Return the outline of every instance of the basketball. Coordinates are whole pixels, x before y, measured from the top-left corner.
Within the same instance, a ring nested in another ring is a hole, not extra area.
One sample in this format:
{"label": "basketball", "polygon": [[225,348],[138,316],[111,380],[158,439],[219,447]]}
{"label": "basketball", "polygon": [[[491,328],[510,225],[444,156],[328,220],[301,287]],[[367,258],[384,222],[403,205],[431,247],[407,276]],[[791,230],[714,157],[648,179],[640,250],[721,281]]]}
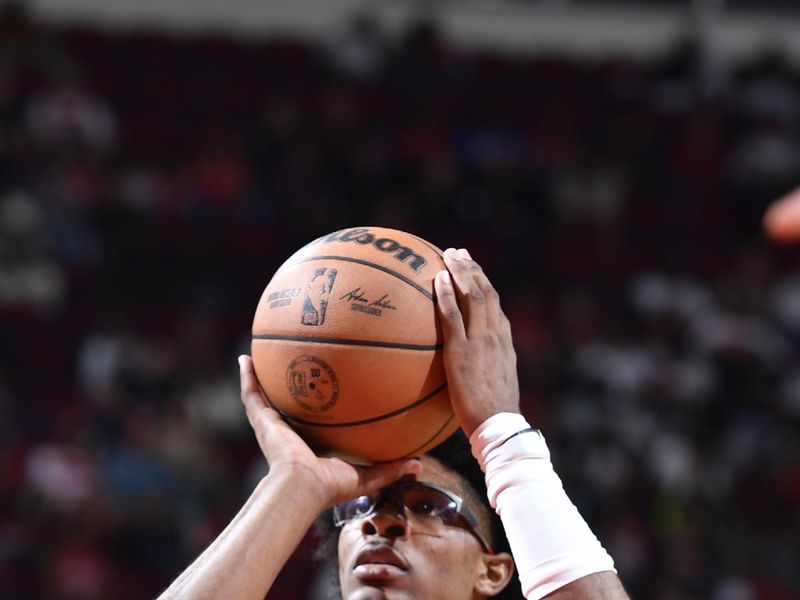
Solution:
{"label": "basketball", "polygon": [[314,240],[296,252],[279,268],[265,289],[256,309],[252,329],[252,354],[255,370],[267,401],[317,452],[336,455],[356,463],[370,463],[420,455],[446,439],[459,426],[451,409],[442,359],[442,342],[432,282],[436,273],[444,268],[441,249],[409,233],[380,227],[359,227],[337,231]]}
{"label": "basketball", "polygon": [[800,241],[800,187],[773,202],[764,215],[763,226],[769,238],[778,243],[790,244]]}

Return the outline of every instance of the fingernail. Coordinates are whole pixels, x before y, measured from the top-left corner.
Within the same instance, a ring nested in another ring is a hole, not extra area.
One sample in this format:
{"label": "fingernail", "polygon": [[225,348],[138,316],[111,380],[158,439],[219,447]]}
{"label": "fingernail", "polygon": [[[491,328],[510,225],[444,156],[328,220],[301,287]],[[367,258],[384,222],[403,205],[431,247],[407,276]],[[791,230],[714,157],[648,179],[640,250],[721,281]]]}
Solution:
{"label": "fingernail", "polygon": [[447,285],[451,285],[452,284],[450,273],[446,270],[442,270],[437,273],[437,276],[442,284]]}
{"label": "fingernail", "polygon": [[446,254],[449,253],[449,256],[455,260],[459,261],[463,259],[463,258],[458,250],[454,248],[448,248],[445,252]]}
{"label": "fingernail", "polygon": [[468,251],[467,250],[462,248],[462,249],[459,250],[459,252],[463,258],[470,260],[472,260],[472,258]]}
{"label": "fingernail", "polygon": [[240,369],[240,370],[244,370],[245,368],[245,355],[241,355],[238,357],[238,361]]}

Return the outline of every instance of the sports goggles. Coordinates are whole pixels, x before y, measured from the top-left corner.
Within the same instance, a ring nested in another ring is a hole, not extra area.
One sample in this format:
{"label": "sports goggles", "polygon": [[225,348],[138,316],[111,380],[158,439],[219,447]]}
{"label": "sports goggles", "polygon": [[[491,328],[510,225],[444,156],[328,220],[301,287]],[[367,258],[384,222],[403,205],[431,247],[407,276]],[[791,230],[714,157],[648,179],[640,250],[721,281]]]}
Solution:
{"label": "sports goggles", "polygon": [[492,553],[491,546],[479,531],[480,525],[478,519],[460,497],[446,489],[432,484],[412,481],[388,486],[381,489],[377,494],[361,496],[334,506],[333,517],[336,526],[342,526],[348,522],[370,516],[378,511],[390,501],[398,510],[405,519],[406,511],[419,523],[429,526],[438,522],[448,525],[465,528],[478,539],[485,552]]}

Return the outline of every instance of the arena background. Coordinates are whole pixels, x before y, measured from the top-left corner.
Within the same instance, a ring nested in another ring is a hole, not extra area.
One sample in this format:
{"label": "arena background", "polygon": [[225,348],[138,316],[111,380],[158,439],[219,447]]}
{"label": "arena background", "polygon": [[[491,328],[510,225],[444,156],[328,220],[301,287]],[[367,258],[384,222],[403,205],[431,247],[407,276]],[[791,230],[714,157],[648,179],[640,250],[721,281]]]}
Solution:
{"label": "arena background", "polygon": [[[545,431],[565,487],[612,554],[632,597],[653,599],[786,600],[800,597],[800,262],[797,249],[768,244],[759,227],[767,203],[800,183],[800,13],[793,2],[323,2],[133,2],[42,0],[4,3],[0,12],[0,597],[10,599],[124,600],[155,597],[224,527],[266,469],[239,405],[236,355],[248,349],[250,320],[261,291],[278,264],[297,246],[323,233],[351,225],[374,224],[410,230],[441,246],[468,247],[495,281],[514,327],[525,414]],[[315,543],[309,537],[286,567],[270,599],[320,599],[322,580],[308,558]]]}

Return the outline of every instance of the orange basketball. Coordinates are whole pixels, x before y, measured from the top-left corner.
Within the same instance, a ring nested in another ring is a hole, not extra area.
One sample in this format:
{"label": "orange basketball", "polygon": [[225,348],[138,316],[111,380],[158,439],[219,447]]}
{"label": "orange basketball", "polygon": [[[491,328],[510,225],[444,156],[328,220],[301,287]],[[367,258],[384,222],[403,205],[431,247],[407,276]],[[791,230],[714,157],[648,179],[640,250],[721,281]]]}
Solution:
{"label": "orange basketball", "polygon": [[442,340],[433,292],[433,277],[444,268],[441,249],[409,233],[378,227],[360,227],[337,231],[309,243],[289,258],[277,271],[263,293],[254,316],[252,354],[256,373],[269,403],[319,452],[335,454],[354,462],[375,462],[420,455],[446,439],[458,426],[450,405],[442,359]]}
{"label": "orange basketball", "polygon": [[777,242],[787,244],[800,242],[800,187],[771,203],[763,218],[763,225],[768,237]]}

